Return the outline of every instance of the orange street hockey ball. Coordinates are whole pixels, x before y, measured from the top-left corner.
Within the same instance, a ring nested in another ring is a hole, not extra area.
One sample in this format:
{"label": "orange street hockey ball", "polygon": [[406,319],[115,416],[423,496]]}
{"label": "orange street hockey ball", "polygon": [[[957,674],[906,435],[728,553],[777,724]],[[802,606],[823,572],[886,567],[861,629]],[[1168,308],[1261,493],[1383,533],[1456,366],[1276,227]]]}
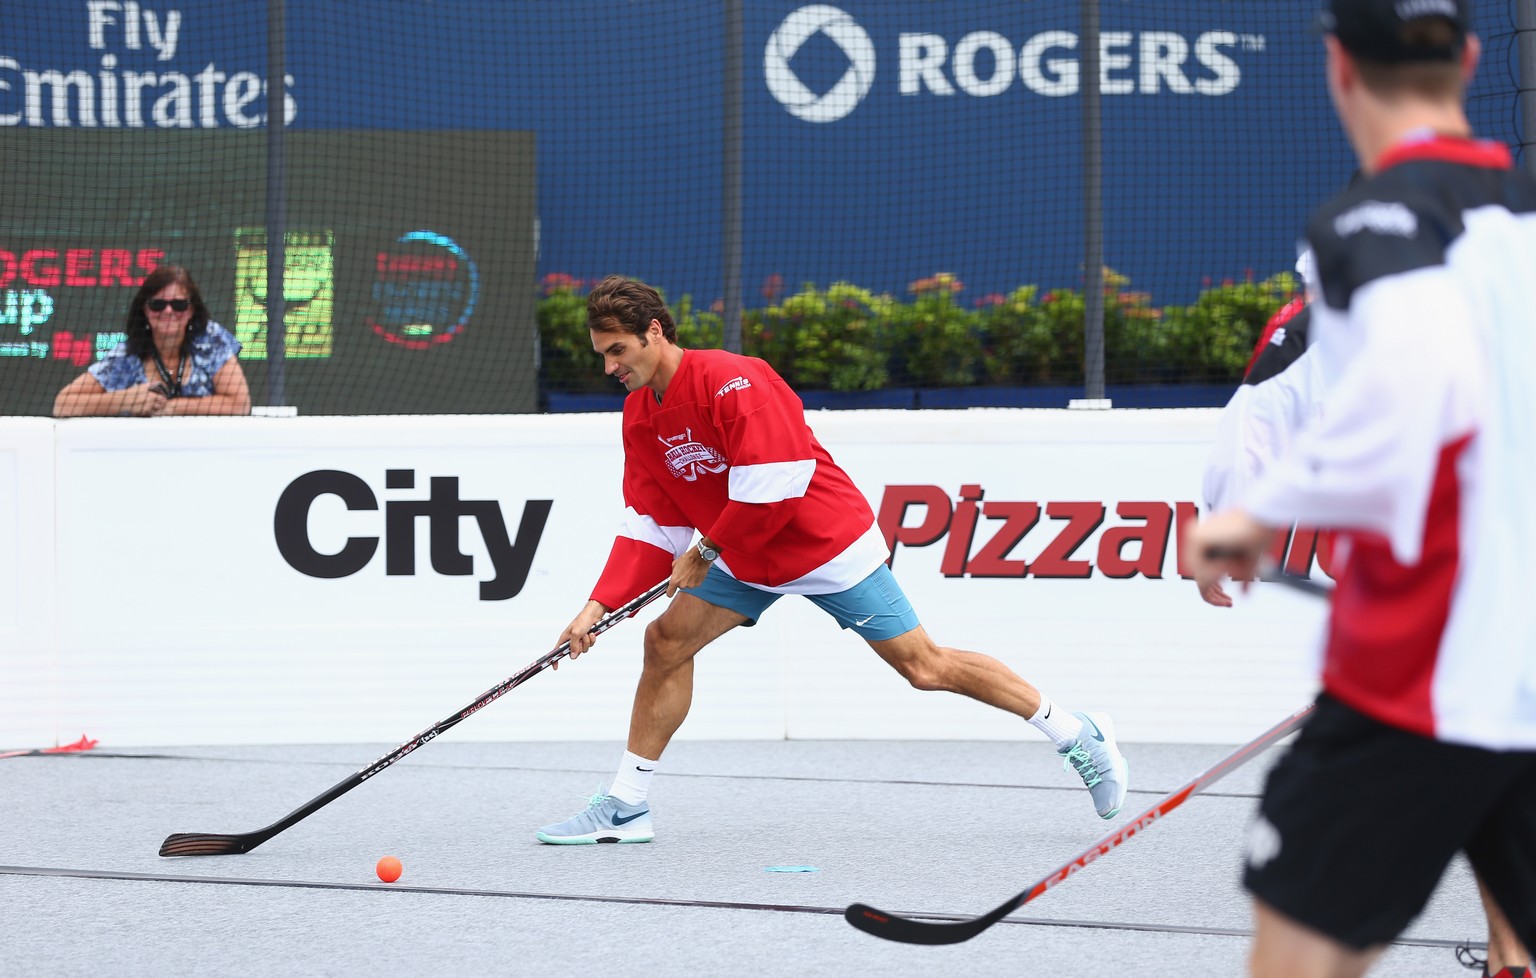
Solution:
{"label": "orange street hockey ball", "polygon": [[403,868],[399,859],[393,856],[385,856],[380,858],[376,866],[376,872],[379,879],[387,883],[391,883],[399,879]]}

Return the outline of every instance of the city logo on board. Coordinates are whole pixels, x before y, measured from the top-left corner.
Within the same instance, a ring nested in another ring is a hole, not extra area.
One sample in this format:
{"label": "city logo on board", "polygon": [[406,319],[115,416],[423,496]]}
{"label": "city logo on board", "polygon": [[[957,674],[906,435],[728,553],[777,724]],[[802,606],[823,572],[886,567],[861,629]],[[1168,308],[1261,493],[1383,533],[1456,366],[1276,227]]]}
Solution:
{"label": "city logo on board", "polygon": [[[386,576],[416,575],[416,536],[419,519],[426,518],[431,568],[437,575],[464,576],[475,574],[475,559],[460,550],[461,517],[472,517],[478,526],[492,573],[478,584],[480,600],[507,600],[517,595],[524,587],[553,502],[548,499],[526,500],[514,539],[510,534],[499,503],[495,500],[460,499],[458,476],[431,476],[427,499],[389,499],[383,503],[384,518],[381,536],[348,536],[334,553],[318,548],[311,535],[312,511],[318,499],[335,495],[348,511],[379,511],[379,496],[366,480],[350,472],[330,469],[308,472],[294,479],[279,496],[274,513],[274,538],[282,558],[297,571],[313,578],[334,579],[352,576],[368,565],[384,542]],[[385,490],[414,489],[416,473],[411,469],[388,469],[385,474]]]}

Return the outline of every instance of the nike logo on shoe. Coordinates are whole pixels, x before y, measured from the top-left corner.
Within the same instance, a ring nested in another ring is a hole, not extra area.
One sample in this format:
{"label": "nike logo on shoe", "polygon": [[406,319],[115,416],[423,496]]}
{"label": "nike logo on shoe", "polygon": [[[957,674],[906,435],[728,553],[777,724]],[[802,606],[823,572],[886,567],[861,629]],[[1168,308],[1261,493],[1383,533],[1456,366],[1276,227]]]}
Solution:
{"label": "nike logo on shoe", "polygon": [[872,614],[862,620],[853,622],[855,626],[861,626],[865,625],[875,617],[878,615]]}
{"label": "nike logo on shoe", "polygon": [[1105,738],[1095,723],[1089,718],[1085,716],[1083,718],[1084,723],[1091,727],[1093,732],[1092,735],[1094,739],[1102,743],[1105,742]]}
{"label": "nike logo on shoe", "polygon": [[612,820],[615,825],[622,825],[634,820],[648,813],[648,809],[625,816],[621,816],[615,813]]}

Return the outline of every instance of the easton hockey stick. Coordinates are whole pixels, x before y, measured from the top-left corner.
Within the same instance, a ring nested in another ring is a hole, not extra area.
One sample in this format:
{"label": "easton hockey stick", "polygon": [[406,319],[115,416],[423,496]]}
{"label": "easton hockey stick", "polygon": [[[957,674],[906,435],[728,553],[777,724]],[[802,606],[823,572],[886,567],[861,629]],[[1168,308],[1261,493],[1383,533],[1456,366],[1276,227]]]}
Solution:
{"label": "easton hockey stick", "polygon": [[1108,834],[1077,856],[987,914],[968,920],[953,922],[916,919],[879,910],[858,902],[847,907],[843,916],[852,926],[869,934],[899,943],[936,945],[960,943],[976,936],[1014,911],[1146,829],[1181,805],[1193,794],[1215,783],[1296,729],[1312,713],[1313,705],[1309,704],[1197,776],[1190,782],[1158,802],[1141,815]]}
{"label": "easton hockey stick", "polygon": [[[159,850],[160,856],[224,855],[248,852],[346,793],[442,733],[448,730],[568,654],[570,642],[566,642],[485,692],[463,709],[423,731],[418,735],[267,827],[245,834],[174,833],[166,838]],[[590,634],[598,635],[629,617],[665,593],[669,581],[662,581],[627,604],[610,612],[591,627]]]}

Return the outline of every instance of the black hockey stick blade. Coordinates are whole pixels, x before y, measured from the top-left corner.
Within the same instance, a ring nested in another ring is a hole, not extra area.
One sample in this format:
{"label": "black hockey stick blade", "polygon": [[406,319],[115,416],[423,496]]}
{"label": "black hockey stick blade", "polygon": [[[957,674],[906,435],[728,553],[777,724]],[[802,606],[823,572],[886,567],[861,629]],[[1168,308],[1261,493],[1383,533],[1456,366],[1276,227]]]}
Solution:
{"label": "black hockey stick blade", "polygon": [[159,856],[185,856],[239,854],[247,852],[268,839],[280,829],[275,826],[256,832],[238,835],[201,833],[174,833],[166,838],[159,851]]}
{"label": "black hockey stick blade", "polygon": [[[539,658],[519,672],[492,687],[463,709],[428,728],[413,738],[272,824],[256,831],[241,834],[173,833],[166,838],[159,850],[160,856],[195,856],[241,854],[251,850],[315,812],[478,711],[569,653],[568,641]],[[662,581],[627,604],[610,612],[591,627],[590,634],[599,635],[623,620],[630,617],[665,593],[668,582]]]}
{"label": "black hockey stick blade", "polygon": [[1078,871],[1145,830],[1179,806],[1195,793],[1211,785],[1296,729],[1312,712],[1313,706],[1309,704],[1214,765],[1134,819],[1128,821],[1034,884],[986,914],[963,921],[926,920],[914,915],[903,916],[856,902],[845,909],[844,917],[852,926],[869,934],[899,943],[930,945],[956,944],[971,939]]}
{"label": "black hockey stick blade", "polygon": [[424,742],[419,735],[416,741],[393,752],[367,768],[344,779],[322,795],[312,800],[273,824],[252,832],[239,834],[193,833],[173,833],[166,838],[159,850],[159,856],[193,856],[239,854],[248,852],[362,783],[368,777],[402,757]]}

